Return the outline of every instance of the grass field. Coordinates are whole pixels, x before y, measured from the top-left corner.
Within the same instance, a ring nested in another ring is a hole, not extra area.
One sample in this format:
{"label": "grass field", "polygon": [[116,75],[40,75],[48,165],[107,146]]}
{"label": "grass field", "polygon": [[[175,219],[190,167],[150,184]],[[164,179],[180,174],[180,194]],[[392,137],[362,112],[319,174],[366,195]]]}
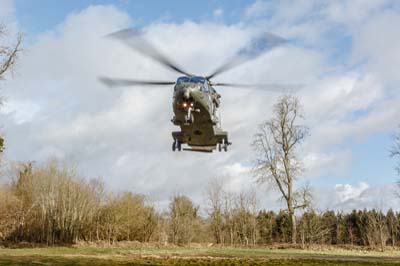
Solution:
{"label": "grass field", "polygon": [[334,250],[326,251],[315,251],[288,249],[283,250],[255,248],[250,249],[240,248],[131,248],[113,248],[77,247],[68,248],[66,247],[48,248],[12,249],[0,249],[0,265],[87,265],[200,265],[278,265],[282,266],[303,265],[311,265],[315,266],[324,265],[396,265],[400,265],[400,251],[383,252]]}

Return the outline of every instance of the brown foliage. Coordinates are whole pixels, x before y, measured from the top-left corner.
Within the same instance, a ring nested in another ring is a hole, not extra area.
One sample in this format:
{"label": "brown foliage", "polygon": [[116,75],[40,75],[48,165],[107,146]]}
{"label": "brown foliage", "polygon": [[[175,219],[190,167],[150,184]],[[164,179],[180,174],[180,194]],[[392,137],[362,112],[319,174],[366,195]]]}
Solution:
{"label": "brown foliage", "polygon": [[79,177],[71,167],[61,166],[55,161],[50,161],[44,165],[35,167],[31,164],[20,165],[15,180],[8,186],[2,187],[0,208],[3,214],[0,218],[0,237],[12,241],[25,241],[43,243],[50,245],[61,243],[73,243],[79,240],[93,241],[98,240],[106,240],[110,242],[121,240],[130,240],[149,241],[156,225],[156,215],[154,209],[146,200],[144,196],[128,193],[113,195],[104,191],[103,186],[98,180],[87,181]]}

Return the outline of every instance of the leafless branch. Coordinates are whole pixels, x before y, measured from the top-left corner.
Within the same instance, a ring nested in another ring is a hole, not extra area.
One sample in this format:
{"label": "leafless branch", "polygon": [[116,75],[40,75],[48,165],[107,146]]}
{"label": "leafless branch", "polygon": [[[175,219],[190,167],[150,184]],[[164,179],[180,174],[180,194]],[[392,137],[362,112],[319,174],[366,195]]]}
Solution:
{"label": "leafless branch", "polygon": [[400,176],[400,132],[394,136],[394,143],[390,151],[390,156],[398,160],[398,164],[396,168],[397,171]]}
{"label": "leafless branch", "polygon": [[[16,41],[14,45],[4,46],[0,46],[0,79],[4,79],[4,74],[8,71],[14,66],[19,54],[21,50],[21,46],[23,38],[22,34],[18,34]],[[0,26],[0,37],[4,37],[5,35],[5,26]]]}

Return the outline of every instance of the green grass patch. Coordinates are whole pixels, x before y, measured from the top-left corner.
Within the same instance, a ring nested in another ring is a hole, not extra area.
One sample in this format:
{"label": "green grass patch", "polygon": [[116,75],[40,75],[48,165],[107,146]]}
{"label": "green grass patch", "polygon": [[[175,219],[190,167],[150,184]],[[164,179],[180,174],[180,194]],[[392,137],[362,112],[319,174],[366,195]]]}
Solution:
{"label": "green grass patch", "polygon": [[399,265],[398,262],[386,261],[340,261],[326,260],[304,259],[274,259],[270,260],[250,259],[217,259],[203,258],[187,259],[167,258],[163,259],[143,258],[118,258],[110,259],[82,258],[76,257],[72,258],[58,257],[26,256],[21,257],[7,256],[5,257],[0,257],[0,265],[10,266],[13,265],[28,266],[35,265],[46,266],[44,265],[60,266],[79,265],[83,266],[90,265],[106,266],[139,265],[181,265],[185,266],[206,265],[215,265],[219,266],[236,265],[246,266],[255,265],[284,266],[297,266],[301,265],[308,266],[320,266],[324,265],[331,266],[340,266],[344,265],[361,266],[371,265],[384,266],[390,266]]}
{"label": "green grass patch", "polygon": [[0,249],[0,265],[77,265],[191,265],[269,265],[273,266],[278,265],[282,266],[303,265],[307,266],[332,265],[352,265],[356,266],[373,265],[400,265],[400,256],[399,251],[384,252],[339,250],[319,251],[288,249],[244,248],[181,248],[177,247],[157,248],[99,247],[51,247],[47,248]]}

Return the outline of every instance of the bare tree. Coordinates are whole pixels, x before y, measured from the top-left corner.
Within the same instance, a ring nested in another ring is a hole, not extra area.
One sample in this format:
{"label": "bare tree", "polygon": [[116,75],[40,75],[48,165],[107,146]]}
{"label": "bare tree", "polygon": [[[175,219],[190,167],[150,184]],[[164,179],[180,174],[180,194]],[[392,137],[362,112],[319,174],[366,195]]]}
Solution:
{"label": "bare tree", "polygon": [[378,246],[379,246],[382,252],[385,250],[387,240],[388,240],[390,236],[387,223],[386,218],[383,213],[379,210],[371,210],[367,215],[367,236],[369,245],[373,247]]}
{"label": "bare tree", "polygon": [[[7,43],[7,42],[3,40],[5,39],[7,31],[5,26],[2,24],[0,24],[0,80],[4,79],[4,75],[10,70],[15,63],[17,58],[20,51],[20,47],[22,42],[22,35],[19,34],[15,43],[13,44],[7,44],[3,45],[3,43]],[[2,152],[4,148],[4,140],[1,136],[0,139],[0,152]],[[0,104],[2,103],[2,99],[0,97]]]}
{"label": "bare tree", "polygon": [[[235,242],[235,237],[234,237],[237,225],[236,224],[234,217],[235,206],[234,205],[234,197],[233,193],[229,192],[224,192],[223,195],[223,214],[224,224],[225,230],[227,235],[226,238],[229,239],[229,244],[232,246]],[[225,240],[224,239],[223,243],[227,242]],[[224,238],[225,239],[225,235]]]}
{"label": "bare tree", "polygon": [[[294,192],[294,182],[302,171],[301,163],[296,154],[296,149],[308,134],[308,128],[302,125],[297,124],[298,120],[302,118],[300,102],[295,96],[289,95],[283,95],[274,106],[272,118],[260,125],[259,132],[255,136],[253,144],[254,148],[257,153],[257,159],[254,168],[258,183],[264,183],[275,184],[281,193],[286,203],[291,225],[291,237],[292,243],[296,243],[297,230],[296,229],[295,210],[301,208],[305,208],[307,205],[306,195],[310,193],[306,191],[300,192]],[[299,194],[303,199],[297,197]]]}
{"label": "bare tree", "polygon": [[256,227],[257,203],[257,199],[255,191],[251,190],[247,192],[241,192],[235,195],[235,201],[234,203],[235,207],[233,211],[233,219],[235,226],[234,228],[235,238],[239,244],[247,246],[256,244],[257,232]]}
{"label": "bare tree", "polygon": [[399,220],[399,216],[398,218],[391,208],[389,209],[386,215],[388,231],[389,233],[392,247],[395,247],[400,225]]}
{"label": "bare tree", "polygon": [[[390,156],[393,158],[397,159],[398,161],[396,168],[398,175],[400,175],[400,132],[398,132],[394,137],[394,142],[392,147],[390,151]],[[399,182],[398,180],[397,185],[396,195],[400,198],[400,180]]]}
{"label": "bare tree", "polygon": [[181,245],[190,244],[195,236],[195,226],[198,219],[198,213],[199,207],[195,206],[190,198],[183,196],[176,195],[172,199],[169,206],[170,210],[170,219],[171,239],[173,243]]}
{"label": "bare tree", "polygon": [[219,179],[213,179],[208,185],[206,193],[208,204],[208,214],[210,218],[210,228],[213,235],[214,239],[217,244],[223,244],[223,192],[224,194],[223,187],[223,182]]}
{"label": "bare tree", "polygon": [[[3,79],[6,72],[12,68],[12,67],[15,63],[17,58],[20,51],[20,47],[22,42],[22,35],[19,34],[15,43],[10,45],[2,45],[0,42],[0,79]],[[0,38],[4,38],[7,34],[7,30],[5,26],[2,24],[0,24]]]}
{"label": "bare tree", "polygon": [[22,206],[21,202],[13,193],[12,189],[8,186],[0,186],[0,241],[5,239],[14,231],[18,228],[22,210]]}
{"label": "bare tree", "polygon": [[394,143],[392,148],[390,152],[391,157],[398,159],[398,164],[396,168],[397,171],[400,176],[400,132],[396,134],[394,138]]}
{"label": "bare tree", "polygon": [[321,244],[325,243],[326,238],[330,232],[330,228],[324,228],[324,224],[322,219],[322,215],[317,214],[314,210],[309,210],[303,214],[299,222],[299,227],[301,244],[303,249],[305,248],[305,244],[317,244],[315,243]]}
{"label": "bare tree", "polygon": [[257,241],[258,236],[257,223],[258,202],[257,195],[255,190],[254,190],[250,192],[248,201],[249,205],[249,209],[251,217],[251,231],[252,235],[251,237],[252,241],[252,245],[255,246]]}

